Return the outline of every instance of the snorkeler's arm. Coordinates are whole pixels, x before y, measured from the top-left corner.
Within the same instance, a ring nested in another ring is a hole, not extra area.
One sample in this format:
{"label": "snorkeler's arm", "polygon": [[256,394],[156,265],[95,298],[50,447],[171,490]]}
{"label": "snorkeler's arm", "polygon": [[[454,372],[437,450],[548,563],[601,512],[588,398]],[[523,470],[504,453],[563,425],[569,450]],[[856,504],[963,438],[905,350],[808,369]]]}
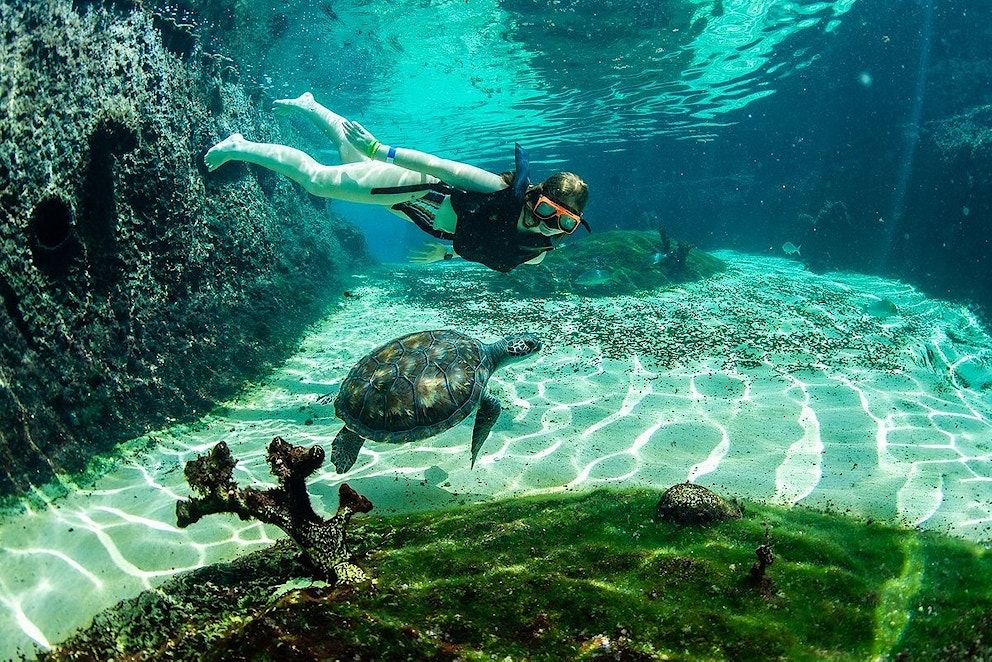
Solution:
{"label": "snorkeler's arm", "polygon": [[400,167],[436,177],[450,186],[470,191],[485,192],[493,192],[506,188],[507,184],[501,176],[471,165],[440,158],[427,153],[405,148],[396,148],[381,144],[363,127],[357,122],[345,121],[343,125],[346,137],[357,149],[374,160],[395,164]]}

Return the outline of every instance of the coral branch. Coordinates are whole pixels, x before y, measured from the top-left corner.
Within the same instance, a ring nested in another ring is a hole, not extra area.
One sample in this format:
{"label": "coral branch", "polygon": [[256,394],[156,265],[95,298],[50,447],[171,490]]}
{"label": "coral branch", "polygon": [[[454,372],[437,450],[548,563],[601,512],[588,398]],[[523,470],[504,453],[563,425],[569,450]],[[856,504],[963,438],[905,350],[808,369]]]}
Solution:
{"label": "coral branch", "polygon": [[768,567],[773,564],[775,560],[775,556],[769,543],[770,537],[770,527],[767,523],[763,522],[761,524],[765,531],[764,536],[764,543],[754,550],[758,560],[752,566],[749,573],[749,579],[753,585],[757,586],[766,597],[772,595],[772,583],[766,572]]}
{"label": "coral branch", "polygon": [[255,519],[277,526],[285,532],[300,546],[309,562],[332,582],[348,582],[364,579],[364,573],[351,563],[352,556],[346,542],[346,527],[352,515],[358,512],[369,512],[373,507],[370,501],[345,484],[339,486],[339,506],[335,515],[327,520],[318,516],[312,507],[305,480],[320,467],[325,457],[323,447],[315,446],[308,449],[290,444],[280,437],[274,437],[268,448],[267,461],[279,485],[264,491],[253,488],[239,488],[233,478],[233,470],[237,462],[223,440],[215,445],[208,454],[189,461],[185,469],[186,480],[199,497],[178,501],[176,507],[177,525],[183,529],[208,514],[229,512],[236,514],[243,520]]}
{"label": "coral branch", "polygon": [[668,259],[674,271],[680,271],[686,269],[686,262],[689,252],[695,247],[694,243],[678,241],[668,253]]}

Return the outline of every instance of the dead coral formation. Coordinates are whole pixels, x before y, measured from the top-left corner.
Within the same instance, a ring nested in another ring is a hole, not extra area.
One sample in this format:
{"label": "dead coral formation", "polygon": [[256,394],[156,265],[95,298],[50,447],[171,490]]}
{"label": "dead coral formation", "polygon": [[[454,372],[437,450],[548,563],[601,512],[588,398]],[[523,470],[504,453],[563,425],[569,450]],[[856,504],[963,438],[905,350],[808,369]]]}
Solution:
{"label": "dead coral formation", "polygon": [[686,270],[687,266],[687,259],[689,252],[696,246],[690,242],[677,241],[673,242],[669,236],[666,228],[659,225],[659,251],[658,264],[664,264],[673,275]]}
{"label": "dead coral formation", "polygon": [[659,521],[668,521],[684,525],[708,524],[729,519],[739,519],[742,515],[740,508],[709,489],[689,482],[685,482],[674,486],[665,491],[657,505],[655,519]]}
{"label": "dead coral formation", "polygon": [[206,515],[217,513],[234,513],[244,520],[254,519],[277,526],[285,532],[298,544],[313,567],[331,582],[348,583],[365,579],[364,571],[351,563],[352,557],[345,538],[346,528],[353,514],[369,512],[373,507],[371,502],[344,483],[339,486],[339,506],[336,514],[328,520],[318,516],[312,508],[305,480],[322,465],[325,455],[322,446],[314,446],[308,449],[290,444],[280,437],[274,437],[268,448],[267,461],[280,486],[263,491],[252,488],[239,488],[232,477],[236,463],[226,443],[222,441],[215,445],[208,454],[189,461],[184,471],[190,485],[201,497],[178,501],[176,506],[177,524],[183,529]]}
{"label": "dead coral formation", "polygon": [[775,562],[775,556],[770,545],[770,526],[765,522],[760,523],[764,529],[764,543],[755,549],[755,553],[757,560],[751,567],[748,578],[750,582],[760,590],[763,595],[768,596],[772,595],[772,583],[767,574],[767,568]]}
{"label": "dead coral formation", "polygon": [[659,235],[659,249],[661,254],[666,255],[672,250],[672,240],[668,234],[667,229],[663,226],[659,225],[658,229]]}
{"label": "dead coral formation", "polygon": [[687,267],[687,258],[691,250],[695,247],[693,243],[680,241],[675,243],[675,247],[665,255],[673,275],[686,271]]}
{"label": "dead coral formation", "polygon": [[285,356],[307,326],[322,314],[330,284],[368,255],[356,234],[328,219],[324,202],[317,203],[292,183],[242,166],[208,176],[202,166],[202,153],[232,126],[245,127],[254,137],[286,143],[292,140],[241,86],[227,61],[187,39],[177,49],[175,33],[164,43],[162,29],[192,29],[150,14],[141,3],[76,3],[66,0],[31,3],[0,0],[0,96],[5,102],[0,118],[0,427],[0,494],[22,491],[60,474],[82,470],[90,454],[110,449],[114,443],[174,419],[194,417]]}

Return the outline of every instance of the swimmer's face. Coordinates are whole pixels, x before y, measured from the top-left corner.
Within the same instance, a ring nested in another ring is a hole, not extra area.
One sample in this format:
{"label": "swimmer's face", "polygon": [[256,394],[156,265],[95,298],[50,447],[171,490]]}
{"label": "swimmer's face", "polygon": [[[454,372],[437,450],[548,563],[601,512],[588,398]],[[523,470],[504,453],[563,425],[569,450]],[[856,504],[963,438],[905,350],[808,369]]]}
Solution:
{"label": "swimmer's face", "polygon": [[521,220],[523,227],[550,237],[559,236],[570,234],[576,230],[581,222],[581,216],[574,211],[540,192],[535,199],[525,202]]}
{"label": "swimmer's face", "polygon": [[565,233],[558,229],[550,228],[532,213],[529,205],[525,205],[521,217],[520,226],[525,230],[535,233],[539,233],[551,237],[563,236]]}

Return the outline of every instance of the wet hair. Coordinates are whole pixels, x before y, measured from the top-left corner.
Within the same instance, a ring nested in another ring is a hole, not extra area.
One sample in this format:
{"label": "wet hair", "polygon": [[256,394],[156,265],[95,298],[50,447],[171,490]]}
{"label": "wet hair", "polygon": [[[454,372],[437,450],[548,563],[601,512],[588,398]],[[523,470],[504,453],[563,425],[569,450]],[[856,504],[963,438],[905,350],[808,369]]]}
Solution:
{"label": "wet hair", "polygon": [[543,194],[565,207],[581,215],[589,198],[588,186],[585,181],[573,173],[567,172],[558,172],[549,177],[529,192],[535,200],[537,195]]}

